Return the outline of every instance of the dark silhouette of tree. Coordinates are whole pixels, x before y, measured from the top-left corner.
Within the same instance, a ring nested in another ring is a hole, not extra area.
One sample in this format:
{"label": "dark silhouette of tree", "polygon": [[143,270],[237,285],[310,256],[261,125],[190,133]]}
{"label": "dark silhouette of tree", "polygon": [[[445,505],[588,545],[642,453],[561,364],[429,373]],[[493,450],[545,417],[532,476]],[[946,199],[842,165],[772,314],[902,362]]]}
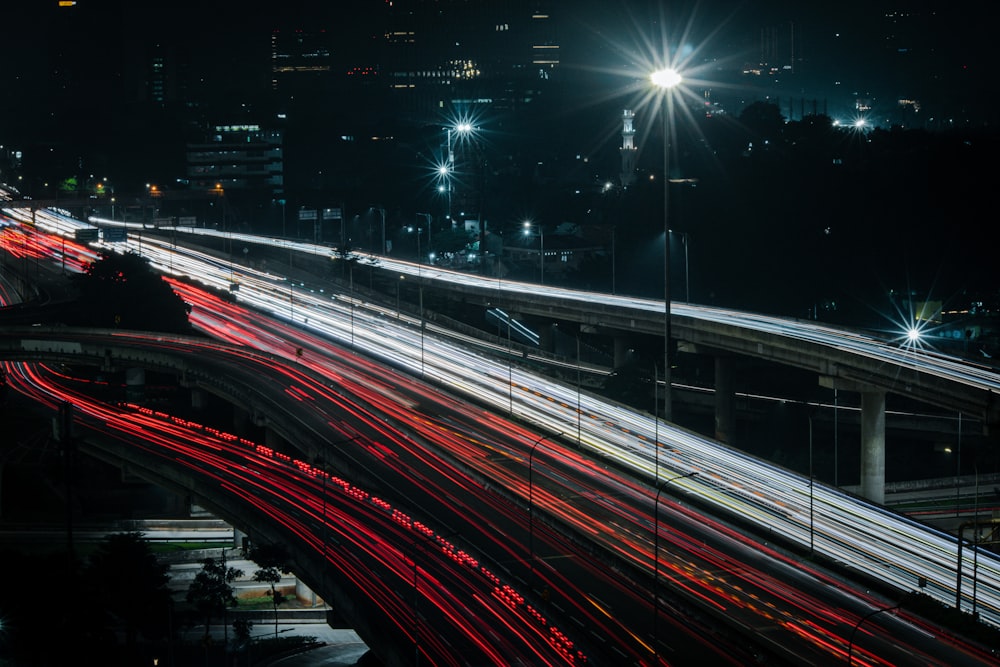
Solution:
{"label": "dark silhouette of tree", "polygon": [[331,261],[339,265],[341,278],[346,278],[353,274],[353,270],[359,263],[360,257],[355,251],[352,245],[349,242],[344,244],[338,244],[332,249],[331,256]]}
{"label": "dark silhouette of tree", "polygon": [[150,266],[147,260],[134,253],[121,254],[102,252],[100,258],[88,265],[83,273],[73,277],[79,292],[80,307],[73,325],[155,331],[170,333],[190,333],[187,305]]}
{"label": "dark silhouette of tree", "polygon": [[170,610],[169,567],[158,562],[140,531],[108,535],[90,557],[84,573],[97,608],[106,615],[106,622],[113,626],[124,626],[127,655],[134,655],[139,635],[152,639],[161,635]]}
{"label": "dark silhouette of tree", "polygon": [[754,102],[747,106],[739,115],[739,119],[746,129],[754,135],[759,140],[774,142],[780,138],[785,122],[784,118],[776,104],[765,102]]}
{"label": "dark silhouette of tree", "polygon": [[248,656],[248,665],[249,663],[249,654],[252,641],[251,633],[254,625],[253,620],[246,618],[237,618],[232,624],[237,644],[245,646]]}
{"label": "dark silhouette of tree", "polygon": [[282,573],[287,574],[291,572],[290,558],[286,546],[276,543],[266,543],[254,547],[248,552],[247,556],[261,567],[253,575],[254,581],[269,584],[274,614],[275,637],[278,637],[278,620],[277,607],[287,599],[275,586],[281,581]]}
{"label": "dark silhouette of tree", "polygon": [[227,608],[236,606],[238,602],[232,582],[245,574],[242,570],[227,566],[224,561],[218,561],[213,558],[207,558],[202,561],[202,568],[195,576],[187,591],[186,598],[205,619],[205,635],[204,640],[207,646],[210,641],[210,628],[212,617],[224,615]]}
{"label": "dark silhouette of tree", "polygon": [[95,622],[94,615],[74,609],[75,605],[52,603],[56,600],[77,599],[79,589],[72,588],[73,582],[79,578],[78,561],[74,560],[73,572],[67,572],[67,552],[57,550],[50,553],[32,553],[11,549],[6,546],[0,552],[0,568],[7,573],[0,598],[0,618],[2,622],[0,633],[0,664],[21,665],[45,665],[68,664],[81,656],[107,654],[107,648],[112,645]]}

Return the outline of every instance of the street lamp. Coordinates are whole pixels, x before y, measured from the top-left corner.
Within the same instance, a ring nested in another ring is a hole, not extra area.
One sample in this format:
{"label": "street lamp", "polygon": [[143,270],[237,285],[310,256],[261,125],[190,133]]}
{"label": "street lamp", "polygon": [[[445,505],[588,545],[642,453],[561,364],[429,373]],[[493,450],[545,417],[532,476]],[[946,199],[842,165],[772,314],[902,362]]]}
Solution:
{"label": "street lamp", "polygon": [[533,545],[533,516],[534,512],[533,507],[533,458],[535,450],[540,443],[547,438],[553,438],[560,437],[564,434],[560,433],[554,435],[548,434],[543,435],[536,439],[531,446],[529,453],[529,469],[528,473],[529,487],[528,509],[529,517],[529,586],[533,586],[533,564],[534,560]]}
{"label": "street lamp", "polygon": [[410,226],[406,229],[410,233],[416,233],[417,258],[417,262],[419,265],[422,261],[421,245],[420,240],[420,236],[423,231],[423,228]]}
{"label": "street lamp", "polygon": [[454,220],[452,214],[452,197],[455,168],[454,138],[468,135],[475,129],[471,123],[462,121],[446,128],[446,151],[445,162],[438,170],[441,177],[447,181],[438,189],[447,194],[447,217],[453,226]]}
{"label": "street lamp", "polygon": [[386,236],[386,231],[385,208],[379,208],[380,217],[381,221],[382,240],[381,245],[381,255],[387,255]]}
{"label": "street lamp", "polygon": [[663,207],[664,229],[664,369],[665,390],[664,395],[664,421],[672,421],[670,349],[671,339],[670,260],[669,207],[669,167],[670,133],[672,126],[673,88],[682,82],[680,74],[671,67],[654,71],[650,76],[651,83],[661,90],[663,94],[660,112],[662,120],[663,134]]}
{"label": "street lamp", "polygon": [[450,164],[444,164],[438,168],[438,173],[441,181],[438,186],[438,191],[446,196],[446,205],[445,217],[453,224],[451,209],[452,207],[452,169]]}
{"label": "street lamp", "polygon": [[654,548],[653,552],[654,566],[653,590],[654,606],[654,618],[653,637],[654,655],[658,657],[658,633],[659,599],[658,591],[659,587],[659,505],[660,495],[663,489],[669,484],[680,479],[692,477],[698,475],[697,471],[688,472],[668,479],[659,484],[655,498],[654,505]]}
{"label": "street lamp", "polygon": [[369,231],[368,235],[369,243],[373,243],[372,237],[373,233],[371,228],[372,220],[372,216],[374,212],[378,212],[381,225],[381,247],[379,254],[386,255],[386,232],[385,209],[380,207],[370,207],[366,216],[369,222]]}
{"label": "street lamp", "polygon": [[[545,259],[544,242],[544,231],[542,225],[538,224],[538,234],[540,242],[540,284],[544,284],[544,263]],[[531,221],[523,221],[524,234],[527,238],[531,236],[531,229],[532,225]]]}
{"label": "street lamp", "polygon": [[423,217],[426,219],[428,236],[428,241],[427,243],[429,252],[433,250],[433,239],[432,235],[433,217],[430,213],[419,213],[419,212],[414,215]]}
{"label": "street lamp", "polygon": [[877,614],[894,611],[901,608],[904,600],[914,592],[906,592],[902,601],[888,607],[880,608],[874,610],[861,617],[854,626],[851,633],[848,645],[847,658],[847,665],[850,667],[853,663],[853,651],[855,636],[858,630],[863,623]]}

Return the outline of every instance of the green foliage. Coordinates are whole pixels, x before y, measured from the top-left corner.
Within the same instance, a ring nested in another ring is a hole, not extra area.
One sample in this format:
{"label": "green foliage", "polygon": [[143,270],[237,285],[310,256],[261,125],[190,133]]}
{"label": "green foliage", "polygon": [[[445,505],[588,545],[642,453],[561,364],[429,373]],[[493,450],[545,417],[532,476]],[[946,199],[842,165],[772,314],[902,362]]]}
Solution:
{"label": "green foliage", "polygon": [[757,135],[760,139],[774,141],[778,139],[785,124],[785,120],[781,113],[780,108],[774,103],[757,101],[750,104],[742,111],[739,117],[740,122],[753,134]]}
{"label": "green foliage", "polygon": [[439,231],[435,231],[432,239],[435,252],[441,253],[454,252],[452,253],[461,252],[471,241],[475,240],[475,235],[462,229],[446,229]]}
{"label": "green foliage", "polygon": [[92,587],[91,604],[96,604],[96,609],[105,613],[110,625],[124,625],[127,646],[133,647],[139,634],[152,639],[162,634],[164,621],[169,613],[170,599],[168,566],[158,562],[147,541],[140,532],[127,532],[107,536],[90,556],[85,572],[85,578]]}
{"label": "green foliage", "polygon": [[80,308],[73,325],[155,331],[170,333],[190,333],[187,306],[162,278],[152,270],[147,260],[134,253],[121,254],[102,252],[100,258],[87,266],[84,273],[73,277],[79,292]]}
{"label": "green foliage", "polygon": [[251,631],[254,623],[251,619],[243,618],[237,618],[232,624],[236,640],[241,643],[245,643],[249,641],[251,636]]}
{"label": "green foliage", "polygon": [[286,574],[290,573],[292,569],[290,564],[291,558],[285,545],[278,543],[264,543],[253,546],[245,556],[263,568],[274,568]]}
{"label": "green foliage", "polygon": [[186,600],[194,606],[197,611],[204,615],[207,636],[212,617],[223,614],[227,608],[236,606],[238,602],[232,582],[244,574],[242,570],[227,566],[224,561],[218,561],[212,558],[208,558],[202,561],[202,569],[198,572],[190,585],[186,594]]}
{"label": "green foliage", "polygon": [[285,596],[275,587],[282,579],[282,572],[291,573],[290,558],[287,549],[283,544],[275,543],[265,543],[251,549],[248,554],[249,558],[262,567],[253,574],[254,581],[269,584],[272,606],[275,613],[275,637],[278,637],[278,624],[277,607],[285,601]]}

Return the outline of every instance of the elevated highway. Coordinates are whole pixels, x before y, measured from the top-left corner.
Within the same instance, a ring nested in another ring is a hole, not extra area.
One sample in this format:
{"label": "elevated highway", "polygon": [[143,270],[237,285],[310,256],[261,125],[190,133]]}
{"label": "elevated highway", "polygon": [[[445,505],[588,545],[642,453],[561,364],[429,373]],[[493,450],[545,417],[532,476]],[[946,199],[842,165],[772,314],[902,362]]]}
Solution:
{"label": "elevated highway", "polygon": [[[671,334],[680,350],[711,356],[714,360],[715,440],[732,444],[735,425],[733,366],[739,358],[752,358],[815,373],[819,385],[860,395],[861,411],[861,494],[879,503],[884,502],[886,396],[893,393],[978,421],[986,434],[994,434],[1000,418],[1000,374],[996,370],[892,340],[882,339],[868,333],[835,328],[812,322],[674,302],[671,308]],[[437,290],[448,298],[462,298],[489,307],[499,300],[518,315],[571,323],[614,338],[616,357],[627,348],[630,336],[663,337],[664,301],[563,289],[484,277],[362,253],[352,254],[372,269],[398,278],[405,276],[407,283],[421,291]],[[327,263],[336,256],[329,246],[200,228],[178,227],[159,230],[175,241],[179,236],[195,240],[212,237],[243,244],[287,249],[290,255],[318,257]],[[61,218],[59,234],[86,223]],[[241,270],[230,261],[230,272]]]}
{"label": "elevated highway", "polygon": [[[106,367],[140,365],[161,369],[174,368],[190,383],[225,396],[245,407],[270,429],[275,429],[275,438],[287,439],[303,452],[305,460],[336,460],[338,470],[344,470],[344,475],[362,480],[373,489],[389,490],[383,472],[374,474],[369,466],[359,465],[356,453],[342,443],[345,435],[339,427],[330,429],[332,415],[328,409],[320,409],[317,415],[303,420],[305,428],[289,428],[290,406],[303,405],[314,411],[318,406],[300,402],[280,378],[287,376],[290,380],[313,374],[298,364],[276,364],[273,356],[201,341],[123,332],[90,332],[32,327],[18,331],[4,330],[0,340],[0,358],[63,361],[70,363],[88,362]],[[153,477],[158,477],[173,489],[179,486],[206,498],[205,504],[236,525],[246,528],[249,533],[277,539],[289,539],[278,526],[258,526],[261,521],[260,513],[247,506],[247,496],[232,496],[231,491],[237,489],[228,482],[220,485],[218,480],[209,479],[202,482],[192,478],[190,472],[170,472],[170,466],[150,462],[145,448],[136,448],[133,444],[125,443],[110,447],[100,446],[109,460],[128,460],[138,467],[148,469]],[[622,508],[631,503],[620,490],[599,491],[595,486],[593,491],[583,489],[565,498],[565,502],[589,504],[586,514],[596,516],[603,527],[621,525],[624,514],[605,515],[605,504],[617,496],[621,497]],[[357,595],[357,591],[345,590],[340,592],[318,580],[315,573],[324,567],[314,554],[301,553],[299,562],[311,568],[312,576],[307,575],[302,579],[325,597],[338,600],[340,595]],[[344,616],[358,625],[360,635],[372,646],[371,636],[380,636],[370,617],[364,618],[373,611],[365,604],[343,611]],[[538,453],[535,474],[535,501],[541,503],[542,491],[552,483],[543,481],[541,462],[552,443],[547,443]],[[551,530],[551,524],[535,511],[528,512],[536,521],[534,534],[537,548],[541,551],[540,536]],[[720,590],[721,581],[729,576],[717,564],[711,567],[713,573],[706,583],[711,583],[711,590]],[[337,391],[330,391],[329,380],[319,376],[312,392],[328,392],[326,400],[336,400]],[[548,570],[560,562],[559,569],[572,563],[561,559],[556,561],[539,561],[538,570]],[[459,500],[453,493],[440,495],[445,504],[437,506],[434,514]],[[716,538],[706,535],[695,540],[699,551],[703,551]],[[404,636],[397,640],[397,649],[404,655],[411,639]],[[135,434],[137,438],[154,433],[156,429],[151,424]],[[483,478],[482,483],[496,490],[499,478]],[[599,594],[603,604],[608,604],[615,597],[607,591]],[[190,365],[205,363],[206,370],[202,373],[192,372]],[[615,615],[625,619],[627,606],[616,606]],[[745,590],[740,595],[749,594],[759,601],[763,591]],[[535,458],[535,449],[542,441],[538,439],[531,445],[528,460]],[[744,576],[749,572],[747,564],[741,564],[734,571]],[[786,642],[774,635],[776,629],[768,631],[769,642]],[[681,516],[671,516],[671,524],[680,527]],[[664,487],[656,489],[656,509],[660,504],[660,495]],[[480,474],[468,467],[464,473],[478,478]],[[736,608],[727,603],[727,614],[736,614]],[[498,442],[492,442],[490,448],[496,456]],[[680,549],[679,544],[671,541],[669,550]],[[801,591],[807,590],[811,585],[800,581]],[[840,601],[845,610],[855,603]],[[139,418],[126,415],[122,418],[129,422]],[[214,378],[226,374],[226,381],[220,382]],[[985,583],[981,583],[980,595],[985,596]],[[615,536],[615,531],[605,530],[608,537]],[[759,619],[750,626],[760,629]],[[261,381],[273,373],[273,381]],[[695,556],[677,554],[684,560]],[[531,479],[531,466],[529,462],[527,478]],[[663,602],[673,609],[676,602]],[[591,552],[590,558],[600,558],[596,552]],[[621,572],[620,565],[608,571]],[[752,612],[755,605],[748,605],[745,610]],[[640,628],[643,624],[641,620],[633,620]],[[599,478],[590,478],[590,483],[596,483]],[[827,589],[830,583],[822,583],[822,588]],[[398,422],[398,417],[390,419],[390,423]],[[294,410],[300,420],[304,415]],[[605,664],[597,659],[591,664]],[[296,545],[296,551],[307,548]],[[414,548],[403,545],[403,551]],[[853,620],[846,623],[848,631]],[[481,461],[481,454],[473,460]],[[664,591],[665,600],[671,599]],[[699,526],[706,522],[700,518]],[[595,586],[596,581],[588,579]]]}
{"label": "elevated highway", "polygon": [[[714,358],[715,440],[731,444],[735,426],[733,366],[739,358],[757,359],[816,374],[818,385],[860,395],[861,413],[861,494],[879,503],[884,502],[886,395],[895,394],[978,421],[987,435],[995,434],[1000,423],[1000,374],[996,369],[917,347],[904,338],[890,340],[865,332],[828,326],[820,323],[675,302],[671,307],[671,335],[680,350]],[[616,357],[629,347],[630,336],[663,337],[664,301],[557,288],[466,274],[377,255],[353,254],[373,270],[384,272],[398,284],[398,277],[405,276],[409,289],[429,293],[436,290],[446,298],[478,303],[485,309],[500,303],[513,314],[572,324],[613,337]],[[230,241],[284,248],[301,256],[321,257],[325,262],[336,257],[331,247],[258,236],[229,234]],[[177,228],[191,238],[220,235],[212,230]]]}

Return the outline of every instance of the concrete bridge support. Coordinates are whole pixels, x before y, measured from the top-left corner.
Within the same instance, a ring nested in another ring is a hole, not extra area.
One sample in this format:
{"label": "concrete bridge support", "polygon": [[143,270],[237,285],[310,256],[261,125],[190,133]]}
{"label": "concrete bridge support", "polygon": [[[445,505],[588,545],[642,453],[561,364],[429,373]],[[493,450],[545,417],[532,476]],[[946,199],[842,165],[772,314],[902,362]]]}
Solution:
{"label": "concrete bridge support", "polygon": [[125,374],[125,392],[126,398],[130,401],[138,403],[142,403],[145,397],[146,377],[144,368],[138,368],[134,367],[126,369]]}
{"label": "concrete bridge support", "polygon": [[878,504],[884,504],[885,496],[885,423],[886,391],[878,387],[831,377],[820,377],[820,385],[831,389],[853,391],[861,394],[861,443],[860,452],[861,466],[859,491],[860,495]]}
{"label": "concrete bridge support", "polygon": [[273,449],[282,451],[284,450],[285,440],[274,429],[267,425],[264,430],[264,444],[268,447]]}
{"label": "concrete bridge support", "polygon": [[555,326],[550,323],[544,323],[538,328],[539,338],[539,348],[543,351],[551,353],[555,351],[555,338],[552,327]]}
{"label": "concrete bridge support", "polygon": [[861,463],[860,492],[862,496],[880,504],[884,504],[885,491],[885,413],[886,395],[884,391],[862,391],[861,396]]}
{"label": "concrete bridge support", "polygon": [[629,339],[621,336],[616,336],[613,340],[613,360],[614,368],[620,368],[626,364],[629,358],[630,350],[629,343]]}
{"label": "concrete bridge support", "polygon": [[715,371],[715,432],[714,436],[717,441],[728,444],[734,444],[735,424],[735,412],[733,382],[733,358],[725,356],[716,356],[714,361]]}
{"label": "concrete bridge support", "polygon": [[202,389],[193,386],[190,391],[190,397],[191,407],[197,410],[208,408],[208,394]]}
{"label": "concrete bridge support", "polygon": [[249,433],[249,429],[252,423],[251,416],[247,410],[241,407],[234,405],[233,408],[233,433],[241,436],[245,436]]}

